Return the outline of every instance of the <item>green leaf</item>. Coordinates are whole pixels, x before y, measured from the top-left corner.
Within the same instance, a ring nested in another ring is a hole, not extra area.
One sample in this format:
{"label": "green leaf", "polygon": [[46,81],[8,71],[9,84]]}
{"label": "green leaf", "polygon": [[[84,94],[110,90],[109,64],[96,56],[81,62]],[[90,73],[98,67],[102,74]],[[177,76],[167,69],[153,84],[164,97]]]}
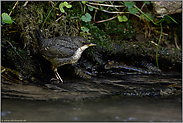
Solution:
{"label": "green leaf", "polygon": [[71,5],[66,2],[64,2],[64,4],[67,8],[71,8],[73,6]]}
{"label": "green leaf", "polygon": [[124,1],[125,6],[129,8],[128,9],[133,7],[134,6],[134,2],[132,1]]}
{"label": "green leaf", "polygon": [[133,14],[137,14],[138,10],[135,8],[128,8],[128,11]]}
{"label": "green leaf", "polygon": [[65,10],[63,9],[64,5],[64,3],[60,3],[59,8],[62,13],[65,13]]}
{"label": "green leaf", "polygon": [[144,1],[144,3],[149,4],[151,3],[148,1]]}
{"label": "green leaf", "polygon": [[92,18],[92,16],[88,13],[87,13],[81,17],[82,21],[86,22],[90,22]]}
{"label": "green leaf", "polygon": [[91,11],[93,11],[93,7],[88,6],[88,9]]}
{"label": "green leaf", "polygon": [[13,21],[10,16],[6,13],[2,13],[1,17],[2,15],[2,20],[3,22],[8,24],[12,24]]}
{"label": "green leaf", "polygon": [[122,16],[118,16],[119,23],[120,22],[124,22],[128,21],[128,18],[124,15]]}
{"label": "green leaf", "polygon": [[66,6],[64,7],[71,8],[73,6],[71,5],[66,2],[62,2],[61,4],[60,2],[59,8],[62,13],[65,13],[65,11],[63,7]]}
{"label": "green leaf", "polygon": [[86,4],[87,1],[82,1],[83,4]]}
{"label": "green leaf", "polygon": [[84,32],[89,32],[89,29],[87,27],[83,26],[82,25],[81,30]]}

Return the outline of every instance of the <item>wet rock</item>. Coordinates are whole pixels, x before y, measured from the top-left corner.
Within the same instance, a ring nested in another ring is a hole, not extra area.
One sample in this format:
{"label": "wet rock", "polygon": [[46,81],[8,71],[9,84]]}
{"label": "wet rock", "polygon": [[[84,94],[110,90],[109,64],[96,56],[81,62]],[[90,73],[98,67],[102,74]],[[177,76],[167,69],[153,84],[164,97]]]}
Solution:
{"label": "wet rock", "polygon": [[106,79],[96,79],[84,81],[78,80],[69,80],[63,84],[59,83],[35,84],[15,84],[17,83],[6,84],[9,83],[5,80],[2,81],[2,85],[1,90],[2,98],[13,98],[31,100],[52,100],[73,101],[80,100],[97,98],[99,97],[116,95],[127,96],[150,96],[155,97],[160,96],[181,95],[181,90],[179,89],[166,87],[168,85],[176,83],[181,83],[182,79],[180,78],[174,78],[155,76],[139,75],[141,76],[135,75],[128,75],[126,76],[122,76],[117,78],[119,79],[114,78]]}
{"label": "wet rock", "polygon": [[154,7],[156,14],[163,16],[164,15],[168,15],[166,14],[170,15],[169,14],[181,13],[182,11],[182,1],[152,1],[152,3]]}

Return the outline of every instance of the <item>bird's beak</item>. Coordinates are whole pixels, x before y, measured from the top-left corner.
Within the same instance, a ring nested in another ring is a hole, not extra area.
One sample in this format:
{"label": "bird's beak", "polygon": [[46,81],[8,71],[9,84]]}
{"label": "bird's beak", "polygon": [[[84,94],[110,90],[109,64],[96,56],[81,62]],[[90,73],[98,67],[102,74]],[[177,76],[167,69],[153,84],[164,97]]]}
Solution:
{"label": "bird's beak", "polygon": [[96,46],[96,44],[91,43],[87,46]]}

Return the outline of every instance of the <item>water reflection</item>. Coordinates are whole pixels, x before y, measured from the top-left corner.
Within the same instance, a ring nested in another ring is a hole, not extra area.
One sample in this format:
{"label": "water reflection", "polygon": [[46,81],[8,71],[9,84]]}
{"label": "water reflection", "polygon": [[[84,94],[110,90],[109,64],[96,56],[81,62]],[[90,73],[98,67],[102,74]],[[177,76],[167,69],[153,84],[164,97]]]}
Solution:
{"label": "water reflection", "polygon": [[1,114],[1,116],[6,116],[7,114],[11,114],[11,111],[2,111]]}
{"label": "water reflection", "polygon": [[128,121],[132,122],[137,121],[173,121],[171,122],[177,121],[181,121],[182,117],[181,97],[172,98],[168,98],[140,97],[124,97],[112,96],[114,97],[106,98],[89,100],[72,102],[52,101],[30,101],[20,100],[6,99],[2,99],[2,103],[1,120],[10,120],[14,119],[16,120],[37,121],[94,121],[124,121],[124,122]]}

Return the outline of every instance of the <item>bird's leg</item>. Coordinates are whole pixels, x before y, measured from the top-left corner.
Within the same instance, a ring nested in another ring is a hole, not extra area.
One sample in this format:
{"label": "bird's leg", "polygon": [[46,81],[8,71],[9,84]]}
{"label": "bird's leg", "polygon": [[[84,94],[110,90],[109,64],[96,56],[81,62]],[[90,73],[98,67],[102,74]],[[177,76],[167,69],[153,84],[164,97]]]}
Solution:
{"label": "bird's leg", "polygon": [[58,72],[57,73],[57,68],[54,72],[57,79],[60,80],[61,83],[63,83],[63,81],[60,76]]}
{"label": "bird's leg", "polygon": [[63,82],[63,81],[60,76],[58,72],[57,73],[57,68],[53,68],[52,66],[52,68],[57,79],[58,81],[59,79],[62,84]]}

